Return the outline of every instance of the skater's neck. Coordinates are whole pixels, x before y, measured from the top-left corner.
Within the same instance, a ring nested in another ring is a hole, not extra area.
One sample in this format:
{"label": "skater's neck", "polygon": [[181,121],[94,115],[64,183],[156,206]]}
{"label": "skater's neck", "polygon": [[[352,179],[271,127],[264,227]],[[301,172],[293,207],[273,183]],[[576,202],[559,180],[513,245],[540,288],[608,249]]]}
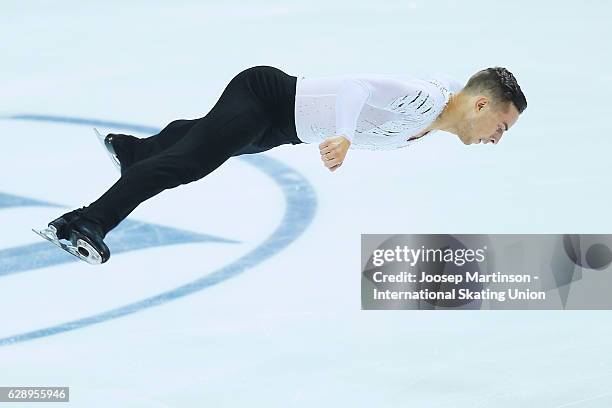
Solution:
{"label": "skater's neck", "polygon": [[464,108],[465,95],[461,92],[453,94],[450,94],[448,103],[445,106],[443,110],[429,127],[429,129],[442,130],[457,135],[459,134],[460,124],[463,120],[465,116]]}

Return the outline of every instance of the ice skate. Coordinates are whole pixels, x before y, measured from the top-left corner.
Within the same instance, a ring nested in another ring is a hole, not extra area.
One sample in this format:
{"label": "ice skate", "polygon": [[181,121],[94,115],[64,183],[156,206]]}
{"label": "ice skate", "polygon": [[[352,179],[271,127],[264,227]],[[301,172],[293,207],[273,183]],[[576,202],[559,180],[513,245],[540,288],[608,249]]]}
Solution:
{"label": "ice skate", "polygon": [[41,230],[31,229],[36,233],[72,255],[91,264],[100,264],[106,262],[110,257],[110,251],[103,240],[103,232],[100,226],[79,216],[78,213],[72,215],[72,219],[68,222],[65,215],[49,223],[47,228]]}
{"label": "ice skate", "polygon": [[54,234],[54,238],[57,240],[62,239],[68,239],[69,237],[67,234],[67,227],[69,223],[82,213],[84,207],[82,207],[64,214],[50,222],[49,223],[47,228],[50,233]]}
{"label": "ice skate", "polygon": [[100,143],[104,146],[105,150],[111,159],[116,169],[121,173],[123,169],[123,167],[120,161],[113,145],[113,141],[116,136],[115,134],[109,134],[105,136],[100,133],[95,127],[93,129]]}

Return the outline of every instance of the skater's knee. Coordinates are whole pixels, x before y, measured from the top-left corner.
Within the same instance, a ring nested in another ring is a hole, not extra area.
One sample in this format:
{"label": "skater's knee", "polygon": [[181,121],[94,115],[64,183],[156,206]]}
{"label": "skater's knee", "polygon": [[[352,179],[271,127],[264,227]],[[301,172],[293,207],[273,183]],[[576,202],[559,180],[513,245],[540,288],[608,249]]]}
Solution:
{"label": "skater's knee", "polygon": [[192,122],[190,120],[182,119],[178,119],[169,123],[165,128],[165,130],[169,130],[182,127],[186,125],[190,122]]}
{"label": "skater's knee", "polygon": [[174,154],[157,155],[150,158],[136,163],[124,171],[121,177],[133,177],[136,179],[145,179],[149,178],[157,183],[169,186],[184,184],[200,179],[204,176],[204,171],[200,163],[196,160],[188,155]]}
{"label": "skater's knee", "polygon": [[201,178],[200,174],[202,171],[201,165],[191,157],[187,155],[177,155],[175,156],[171,155],[161,160],[156,170],[158,174],[167,175],[183,184],[191,182]]}
{"label": "skater's knee", "polygon": [[177,169],[177,174],[180,179],[182,184],[190,183],[198,180],[202,178],[207,174],[200,164],[194,163],[188,162],[190,163],[184,163],[179,167]]}

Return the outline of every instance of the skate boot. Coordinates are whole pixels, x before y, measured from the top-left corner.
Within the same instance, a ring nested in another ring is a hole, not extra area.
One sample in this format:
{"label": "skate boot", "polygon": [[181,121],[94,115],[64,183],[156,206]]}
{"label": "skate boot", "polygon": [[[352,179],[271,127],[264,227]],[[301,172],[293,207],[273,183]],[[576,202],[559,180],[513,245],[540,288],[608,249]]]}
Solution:
{"label": "skate boot", "polygon": [[106,262],[110,257],[110,251],[103,240],[105,233],[100,225],[81,216],[76,216],[65,228],[68,239],[76,250],[80,258],[91,264],[100,264]]}
{"label": "skate boot", "polygon": [[48,223],[48,227],[40,230],[33,228],[31,230],[41,237],[74,256],[91,264],[100,264],[106,262],[110,256],[110,252],[103,240],[105,234],[100,225],[83,217],[82,213],[83,207],[65,214]]}
{"label": "skate boot", "polygon": [[81,214],[84,208],[82,207],[64,214],[59,217],[48,223],[48,231],[56,240],[63,239],[68,239],[66,227],[77,216]]}
{"label": "skate boot", "polygon": [[125,135],[117,134],[109,134],[105,136],[100,133],[96,128],[93,129],[96,134],[98,139],[102,144],[117,170],[122,173],[126,167],[124,164],[122,164],[117,153],[117,142]]}

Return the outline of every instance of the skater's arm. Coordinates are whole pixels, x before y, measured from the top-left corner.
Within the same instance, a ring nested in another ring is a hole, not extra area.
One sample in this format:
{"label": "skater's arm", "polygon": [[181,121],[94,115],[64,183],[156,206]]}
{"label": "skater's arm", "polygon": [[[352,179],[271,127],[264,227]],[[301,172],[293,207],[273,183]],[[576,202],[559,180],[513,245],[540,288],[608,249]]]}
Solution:
{"label": "skater's arm", "polygon": [[336,119],[336,135],[345,137],[349,142],[352,142],[354,135],[358,117],[363,107],[371,97],[371,90],[365,83],[360,80],[352,78],[348,78],[343,80],[338,90],[336,97],[335,107]]}
{"label": "skater's arm", "polygon": [[319,146],[322,161],[330,171],[335,171],[342,163],[353,140],[359,115],[366,103],[379,108],[406,114],[417,114],[431,108],[433,101],[422,81],[404,80],[388,75],[371,74],[367,76],[352,77],[344,79],[339,86],[336,98],[336,135],[325,139]]}
{"label": "skater's arm", "polygon": [[334,171],[341,166],[353,139],[354,134],[358,117],[363,107],[368,100],[371,93],[368,87],[360,81],[352,78],[347,78],[342,81],[337,93],[335,109],[336,115],[336,135],[326,138],[319,146],[321,158],[324,164],[330,171]]}
{"label": "skater's arm", "polygon": [[443,103],[444,95],[440,92],[432,93],[435,89],[425,81],[414,78],[380,74],[371,74],[346,78],[342,81],[337,91],[335,107],[336,119],[336,136],[342,136],[352,143],[353,141],[359,116],[365,104],[397,113],[409,115],[419,115],[427,112],[437,103]]}
{"label": "skater's arm", "polygon": [[341,83],[336,96],[336,135],[327,138],[319,146],[321,157],[325,165],[330,171],[334,171],[341,166],[354,137],[358,118],[365,104],[397,113],[412,116],[419,116],[432,109],[437,104],[444,103],[444,95],[426,81],[414,78],[382,74],[370,74],[346,78]]}

